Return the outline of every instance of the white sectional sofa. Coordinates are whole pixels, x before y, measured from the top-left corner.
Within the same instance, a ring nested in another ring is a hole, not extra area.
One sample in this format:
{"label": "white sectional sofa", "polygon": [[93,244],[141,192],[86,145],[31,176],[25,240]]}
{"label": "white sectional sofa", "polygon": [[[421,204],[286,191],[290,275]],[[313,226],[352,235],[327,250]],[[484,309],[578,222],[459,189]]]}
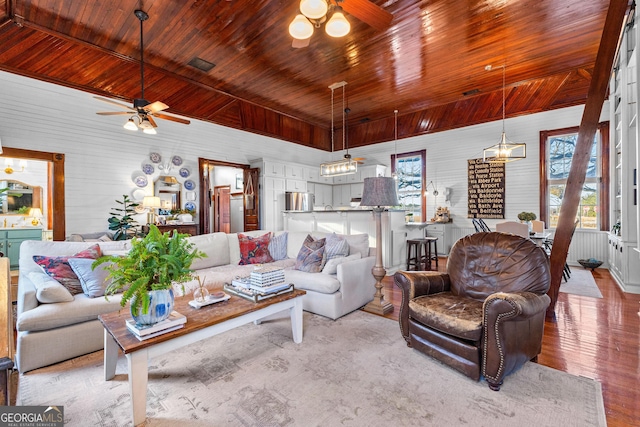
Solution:
{"label": "white sectional sofa", "polygon": [[[109,297],[108,301],[103,297],[91,298],[82,293],[75,295],[71,301],[47,303],[50,293],[45,283],[38,283],[43,269],[32,260],[34,255],[53,256],[71,256],[97,243],[104,254],[114,254],[126,252],[130,246],[129,241],[93,241],[75,242],[25,241],[20,248],[20,269],[18,290],[17,337],[16,366],[21,373],[102,349],[103,345],[103,328],[97,319],[98,315],[120,309],[120,295]],[[335,274],[330,271],[310,273],[293,269],[296,257],[308,233],[298,232],[287,232],[287,258],[272,263],[285,269],[285,279],[306,292],[303,301],[304,310],[335,319],[361,307],[373,299],[375,280],[371,273],[376,260],[370,253],[367,235],[344,236],[349,244],[349,256],[334,264]],[[234,278],[250,275],[254,265],[237,265],[241,258],[238,234],[213,233],[189,238],[208,256],[194,261],[192,267],[208,289],[219,289]],[[195,281],[185,284],[186,293],[190,293],[198,285]],[[254,237],[264,235],[267,231],[254,231],[242,233]],[[327,233],[310,233],[316,238],[326,237]],[[176,294],[181,296],[181,287],[177,287]]]}

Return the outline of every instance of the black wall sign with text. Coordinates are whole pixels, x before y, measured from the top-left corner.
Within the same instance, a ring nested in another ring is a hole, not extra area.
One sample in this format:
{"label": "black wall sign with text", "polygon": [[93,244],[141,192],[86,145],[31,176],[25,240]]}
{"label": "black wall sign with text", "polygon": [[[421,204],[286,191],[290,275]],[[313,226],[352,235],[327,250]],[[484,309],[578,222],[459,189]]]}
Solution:
{"label": "black wall sign with text", "polygon": [[468,160],[468,218],[504,219],[505,183],[505,163],[484,163],[482,158]]}

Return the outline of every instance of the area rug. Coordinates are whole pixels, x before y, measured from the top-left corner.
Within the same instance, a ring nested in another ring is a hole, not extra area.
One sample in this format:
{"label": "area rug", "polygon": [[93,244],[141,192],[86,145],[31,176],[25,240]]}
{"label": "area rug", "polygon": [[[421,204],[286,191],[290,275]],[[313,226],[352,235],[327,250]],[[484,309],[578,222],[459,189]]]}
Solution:
{"label": "area rug", "polygon": [[559,291],[562,292],[576,295],[597,298],[603,298],[603,297],[596,283],[590,270],[585,269],[581,267],[576,266],[571,268],[571,276],[567,282],[562,281]]}
{"label": "area rug", "polygon": [[[293,344],[289,319],[280,319],[256,325],[251,324],[151,360],[147,398],[147,426],[383,426],[544,426],[606,426],[600,382],[575,376],[530,362],[508,377],[499,392],[490,391],[485,381],[476,382],[407,346],[401,337],[398,322],[359,311],[334,321],[304,312],[304,342]],[[18,398],[19,405],[56,405],[64,407],[65,426],[131,426],[131,411],[125,358],[120,356],[114,381],[103,381],[102,351],[21,375]]]}

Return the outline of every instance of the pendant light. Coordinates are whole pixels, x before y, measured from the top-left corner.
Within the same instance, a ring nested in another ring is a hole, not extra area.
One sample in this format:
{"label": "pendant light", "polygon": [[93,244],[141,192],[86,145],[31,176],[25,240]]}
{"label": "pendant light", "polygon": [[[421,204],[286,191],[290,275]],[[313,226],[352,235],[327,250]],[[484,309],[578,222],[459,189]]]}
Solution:
{"label": "pendant light", "polygon": [[343,136],[343,149],[347,148],[343,159],[337,161],[322,163],[320,166],[320,175],[324,177],[330,177],[344,175],[355,174],[357,171],[357,161],[352,159],[348,151],[348,145],[346,142],[347,133],[346,122],[346,115],[350,109],[345,108],[345,87],[347,83],[344,81],[336,83],[329,86],[332,92],[331,99],[331,149],[334,150],[334,90],[341,87],[342,88],[343,118],[342,134]]}
{"label": "pendant light", "polygon": [[[500,141],[496,144],[483,150],[483,161],[486,163],[505,163],[523,159],[526,158],[526,144],[522,143],[515,143],[508,140],[507,141],[505,129],[505,115],[506,104],[505,100],[506,82],[505,77],[506,65],[502,65],[503,76],[502,107],[502,133]],[[490,71],[494,68],[490,65],[486,65],[485,70]]]}

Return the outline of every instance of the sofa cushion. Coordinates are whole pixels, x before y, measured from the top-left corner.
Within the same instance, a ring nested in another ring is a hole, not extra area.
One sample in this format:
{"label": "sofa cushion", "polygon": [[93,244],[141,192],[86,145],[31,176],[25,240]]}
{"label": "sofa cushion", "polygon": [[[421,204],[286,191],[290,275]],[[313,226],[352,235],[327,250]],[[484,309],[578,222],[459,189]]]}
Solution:
{"label": "sofa cushion", "polygon": [[349,245],[347,241],[344,236],[340,236],[335,233],[333,233],[326,237],[325,253],[325,257],[327,261],[338,257],[345,257],[349,255]]}
{"label": "sofa cushion", "polygon": [[326,262],[322,270],[322,273],[327,274],[336,274],[338,265],[349,261],[356,260],[361,258],[361,255],[358,251],[357,253],[344,257],[344,256],[331,259]]}
{"label": "sofa cushion", "polygon": [[238,233],[240,252],[240,265],[256,264],[269,263],[274,261],[270,254],[268,249],[271,233],[270,232],[258,237],[252,237],[244,234]]}
{"label": "sofa cushion", "polygon": [[192,236],[188,238],[189,242],[194,244],[198,250],[204,252],[206,256],[203,258],[194,259],[190,268],[196,270],[230,264],[231,260],[230,261],[229,241],[226,234],[227,233],[218,232],[214,233]]}
{"label": "sofa cushion", "polygon": [[361,254],[362,258],[365,258],[369,256],[369,238],[368,234],[356,234],[352,235],[338,235],[345,238],[349,246],[349,254],[353,254],[357,252]]}
{"label": "sofa cushion", "polygon": [[44,271],[44,272],[67,288],[72,295],[83,293],[83,289],[77,276],[72,269],[68,261],[71,258],[83,258],[96,259],[103,255],[98,244],[96,244],[71,256],[54,257],[38,255],[34,255],[33,259]]}
{"label": "sofa cushion", "polygon": [[323,274],[309,273],[293,269],[287,269],[285,272],[285,281],[288,283],[293,283],[295,288],[307,290],[325,294],[332,294],[339,290],[341,285],[336,276]]}
{"label": "sofa cushion", "polygon": [[63,302],[55,304],[42,304],[35,308],[21,313],[18,317],[16,324],[16,328],[19,332],[26,331],[43,331],[97,319],[98,315],[117,311],[121,308],[120,303],[122,294],[110,296],[108,300],[104,298],[90,298],[82,293],[77,295],[76,294],[73,302]]}
{"label": "sofa cushion", "polygon": [[106,269],[110,263],[105,263],[101,264],[94,269],[92,269],[93,259],[73,258],[69,258],[68,262],[76,275],[77,275],[83,290],[84,294],[91,298],[104,296],[106,289],[112,281],[109,277],[108,279],[109,271]]}
{"label": "sofa cushion", "polygon": [[282,260],[287,258],[288,232],[285,231],[280,234],[272,236],[270,240],[268,248],[271,255],[274,261]]}
{"label": "sofa cushion", "polygon": [[465,340],[476,341],[480,340],[482,336],[483,301],[457,296],[448,291],[419,297],[409,300],[409,316],[416,321],[439,331]]}
{"label": "sofa cushion", "polygon": [[61,284],[47,275],[47,274],[42,271],[29,272],[27,276],[35,286],[36,290],[36,297],[39,303],[50,303],[69,302],[74,300],[74,296]]}
{"label": "sofa cushion", "polygon": [[326,240],[325,238],[319,239],[315,239],[310,235],[308,235],[303,244],[296,258],[296,262],[294,268],[301,271],[312,273],[317,273],[321,271],[323,267],[325,258],[324,259]]}

